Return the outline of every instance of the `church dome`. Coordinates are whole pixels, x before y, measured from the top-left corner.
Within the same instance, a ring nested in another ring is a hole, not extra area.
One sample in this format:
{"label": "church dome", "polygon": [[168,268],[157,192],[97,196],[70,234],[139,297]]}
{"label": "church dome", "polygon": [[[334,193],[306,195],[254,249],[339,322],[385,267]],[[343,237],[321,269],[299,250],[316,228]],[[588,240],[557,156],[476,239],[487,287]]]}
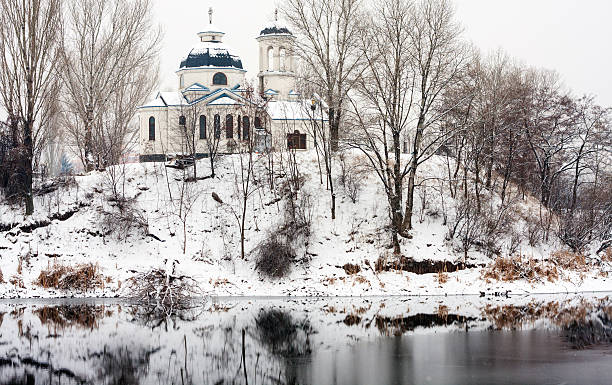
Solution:
{"label": "church dome", "polygon": [[292,34],[288,28],[280,26],[274,25],[273,26],[267,27],[263,29],[260,33],[260,36],[269,35],[276,35],[281,34],[288,35],[292,35]]}
{"label": "church dome", "polygon": [[239,69],[243,69],[242,61],[239,56],[235,54],[231,48],[225,44],[219,41],[200,41],[191,50],[186,59],[181,62],[180,68],[215,67],[231,67]]}
{"label": "church dome", "polygon": [[279,21],[278,8],[275,12],[274,17],[274,21],[272,25],[268,26],[262,30],[261,29],[260,36],[271,35],[292,35],[291,31],[286,27],[280,24]]}

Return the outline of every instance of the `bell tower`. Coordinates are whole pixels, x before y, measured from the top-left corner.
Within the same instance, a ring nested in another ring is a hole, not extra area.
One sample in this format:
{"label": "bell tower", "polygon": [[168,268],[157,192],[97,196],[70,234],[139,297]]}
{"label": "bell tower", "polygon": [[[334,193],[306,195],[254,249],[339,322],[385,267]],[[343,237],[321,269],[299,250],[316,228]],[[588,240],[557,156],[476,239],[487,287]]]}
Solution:
{"label": "bell tower", "polygon": [[295,85],[295,59],[294,52],[295,38],[288,28],[280,25],[278,21],[278,9],[275,12],[275,21],[272,26],[263,29],[257,39],[259,46],[259,71],[258,75],[259,85],[259,89],[262,94],[274,100],[287,100],[296,95]]}

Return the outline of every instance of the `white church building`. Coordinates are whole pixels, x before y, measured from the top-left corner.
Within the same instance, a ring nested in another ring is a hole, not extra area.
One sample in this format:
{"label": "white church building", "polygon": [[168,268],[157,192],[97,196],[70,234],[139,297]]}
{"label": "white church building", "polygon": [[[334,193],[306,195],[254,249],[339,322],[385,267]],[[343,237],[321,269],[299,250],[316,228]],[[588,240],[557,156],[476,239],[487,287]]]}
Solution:
{"label": "white church building", "polygon": [[[311,125],[323,123],[321,111],[311,107],[311,102],[302,100],[296,88],[296,58],[292,53],[296,38],[287,28],[279,26],[278,22],[262,31],[256,39],[259,44],[259,69],[257,85],[247,86],[246,71],[239,56],[223,40],[225,33],[212,24],[212,8],[209,12],[209,23],[203,31],[197,34],[198,39],[176,73],[178,77],[178,90],[174,92],[158,92],[155,98],[138,109],[140,150],[140,161],[165,161],[169,155],[192,153],[194,148],[198,157],[205,157],[209,151],[208,140],[216,141],[219,153],[230,153],[241,140],[254,139],[258,150],[283,147],[303,150],[312,148],[313,141],[308,132],[312,132]],[[185,147],[186,138],[189,138],[190,147]]]}

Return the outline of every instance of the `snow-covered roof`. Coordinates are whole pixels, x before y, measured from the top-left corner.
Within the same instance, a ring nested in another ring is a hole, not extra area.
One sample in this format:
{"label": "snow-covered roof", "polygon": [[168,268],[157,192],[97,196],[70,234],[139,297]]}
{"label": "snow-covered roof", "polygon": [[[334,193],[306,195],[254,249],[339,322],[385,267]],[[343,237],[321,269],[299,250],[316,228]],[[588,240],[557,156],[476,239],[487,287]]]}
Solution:
{"label": "snow-covered roof", "polygon": [[222,96],[208,103],[207,105],[211,106],[228,105],[243,105],[243,103],[241,103],[228,96]]}
{"label": "snow-covered roof", "polygon": [[193,84],[184,90],[184,92],[207,92],[211,90],[207,87],[198,83],[195,83]]}
{"label": "snow-covered roof", "polygon": [[181,92],[160,92],[160,96],[163,100],[168,106],[173,106],[188,105],[188,103],[184,96]]}
{"label": "snow-covered roof", "polygon": [[279,92],[275,90],[271,89],[269,89],[264,92],[265,95],[269,95],[274,96],[279,94]]}
{"label": "snow-covered roof", "polygon": [[209,23],[204,29],[203,31],[199,32],[199,34],[211,34],[209,33],[224,35],[225,33],[219,28],[213,24],[211,23]]}
{"label": "snow-covered roof", "polygon": [[[272,120],[310,120],[314,119],[319,120],[321,119],[321,114],[320,110],[312,111],[308,103],[301,101],[272,101],[268,103],[267,110]],[[322,120],[327,121],[327,119],[324,115]]]}
{"label": "snow-covered roof", "polygon": [[158,95],[153,99],[138,108],[147,108],[162,107],[166,107],[166,105],[163,99],[161,98],[159,92]]}
{"label": "snow-covered roof", "polygon": [[184,68],[207,67],[211,66],[216,67],[231,67],[241,69],[243,69],[242,61],[238,55],[234,53],[233,49],[224,43],[216,41],[200,41],[195,44],[186,58],[181,63],[180,68]]}

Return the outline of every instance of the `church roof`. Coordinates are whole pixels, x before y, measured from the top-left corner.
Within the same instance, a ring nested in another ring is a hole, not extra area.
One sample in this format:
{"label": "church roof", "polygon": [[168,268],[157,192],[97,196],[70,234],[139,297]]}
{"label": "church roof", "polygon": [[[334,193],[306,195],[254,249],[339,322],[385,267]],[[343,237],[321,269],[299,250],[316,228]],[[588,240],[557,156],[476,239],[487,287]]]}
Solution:
{"label": "church roof", "polygon": [[205,86],[198,83],[195,83],[193,84],[184,90],[184,92],[209,92],[210,90],[209,88]]}
{"label": "church roof", "polygon": [[243,105],[243,103],[241,103],[235,100],[228,96],[222,96],[208,103],[207,105],[217,106],[224,105]]}
{"label": "church roof", "polygon": [[239,69],[243,69],[242,61],[238,55],[234,54],[232,49],[225,43],[208,41],[206,42],[198,42],[191,50],[186,59],[181,62],[180,68],[215,67],[231,67]]}
{"label": "church roof", "polygon": [[275,25],[272,25],[274,26],[264,28],[260,33],[260,36],[266,35],[283,34],[292,35],[292,34],[288,28]]}

